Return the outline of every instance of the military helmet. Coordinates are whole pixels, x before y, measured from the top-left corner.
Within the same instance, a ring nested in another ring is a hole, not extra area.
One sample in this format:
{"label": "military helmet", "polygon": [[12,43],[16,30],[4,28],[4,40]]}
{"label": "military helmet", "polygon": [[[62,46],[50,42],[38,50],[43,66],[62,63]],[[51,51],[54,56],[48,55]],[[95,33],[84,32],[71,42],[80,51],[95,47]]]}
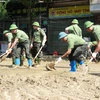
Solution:
{"label": "military helmet", "polygon": [[60,32],[59,35],[59,37],[57,38],[61,39],[65,37],[66,36],[68,35],[64,32]]}
{"label": "military helmet", "polygon": [[94,23],[90,21],[86,21],[84,24],[84,27],[87,28],[88,28],[94,24]]}
{"label": "military helmet", "polygon": [[73,19],[71,23],[79,24],[77,19]]}
{"label": "military helmet", "polygon": [[10,30],[17,29],[18,27],[17,28],[16,24],[11,24],[10,26]]}
{"label": "military helmet", "polygon": [[32,25],[36,26],[40,26],[38,22],[34,22]]}
{"label": "military helmet", "polygon": [[5,34],[9,32],[9,30],[5,30],[4,32],[3,30],[3,34]]}

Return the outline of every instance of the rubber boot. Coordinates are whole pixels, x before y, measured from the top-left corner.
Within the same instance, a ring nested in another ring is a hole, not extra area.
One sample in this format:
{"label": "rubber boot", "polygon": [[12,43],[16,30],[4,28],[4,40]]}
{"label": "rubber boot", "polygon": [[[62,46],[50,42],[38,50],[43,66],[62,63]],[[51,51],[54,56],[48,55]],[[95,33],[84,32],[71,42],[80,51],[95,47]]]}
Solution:
{"label": "rubber boot", "polygon": [[20,59],[19,58],[15,58],[15,65],[12,67],[15,68],[19,67],[20,63]]}
{"label": "rubber boot", "polygon": [[79,64],[82,65],[85,63],[82,61],[80,61]]}
{"label": "rubber boot", "polygon": [[76,72],[76,61],[74,60],[70,62],[71,69],[70,72]]}
{"label": "rubber boot", "polygon": [[37,57],[34,61],[36,65],[37,63],[38,58]]}
{"label": "rubber boot", "polygon": [[41,60],[38,56],[35,60],[36,65],[37,64],[40,64]]}
{"label": "rubber boot", "polygon": [[15,65],[18,65],[19,67],[20,63],[20,59],[19,58],[15,58]]}
{"label": "rubber boot", "polygon": [[29,67],[32,67],[32,60],[30,59],[28,59],[28,63]]}
{"label": "rubber boot", "polygon": [[41,59],[38,57],[37,63],[40,64],[41,63]]}

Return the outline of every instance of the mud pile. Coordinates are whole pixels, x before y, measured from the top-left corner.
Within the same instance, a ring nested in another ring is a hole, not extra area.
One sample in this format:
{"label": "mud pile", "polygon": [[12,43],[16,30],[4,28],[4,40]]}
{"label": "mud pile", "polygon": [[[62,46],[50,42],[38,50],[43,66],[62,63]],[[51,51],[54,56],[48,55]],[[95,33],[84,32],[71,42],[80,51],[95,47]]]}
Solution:
{"label": "mud pile", "polygon": [[[31,69],[21,68],[17,69],[13,69],[4,67],[5,65],[7,63],[8,65],[8,62],[7,62],[3,63],[4,65],[3,67],[3,64],[0,68],[0,100],[100,100],[100,69],[99,64],[90,64],[90,71],[87,75],[83,75],[83,74],[77,72],[73,73],[69,72],[69,67],[68,65],[69,63],[65,61],[63,61],[55,67],[58,70],[52,71],[46,71],[45,67],[46,63],[47,62],[42,63],[40,67]],[[67,65],[68,67],[66,67]]]}

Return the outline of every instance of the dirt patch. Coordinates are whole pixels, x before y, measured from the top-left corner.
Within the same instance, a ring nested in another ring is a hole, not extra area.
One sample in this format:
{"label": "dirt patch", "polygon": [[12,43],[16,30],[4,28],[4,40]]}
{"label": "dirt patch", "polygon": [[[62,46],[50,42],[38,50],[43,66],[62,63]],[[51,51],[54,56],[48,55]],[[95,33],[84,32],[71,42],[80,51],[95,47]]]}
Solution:
{"label": "dirt patch", "polygon": [[[100,67],[99,65],[100,63],[96,64],[95,63],[91,63],[87,66],[89,66],[89,73],[85,75],[84,75],[80,72],[75,72],[73,73],[69,72],[70,68],[69,65],[69,61],[64,60],[55,66],[56,68],[56,70],[52,71],[47,71],[45,68],[46,64],[52,62],[50,61],[42,61],[40,67],[38,67],[30,69],[26,68],[26,66],[23,66],[19,68],[13,69],[14,68],[10,68],[7,66],[11,65],[11,59],[7,59],[7,60],[0,63],[0,100],[100,100]],[[25,61],[25,65],[27,65],[27,61]]]}

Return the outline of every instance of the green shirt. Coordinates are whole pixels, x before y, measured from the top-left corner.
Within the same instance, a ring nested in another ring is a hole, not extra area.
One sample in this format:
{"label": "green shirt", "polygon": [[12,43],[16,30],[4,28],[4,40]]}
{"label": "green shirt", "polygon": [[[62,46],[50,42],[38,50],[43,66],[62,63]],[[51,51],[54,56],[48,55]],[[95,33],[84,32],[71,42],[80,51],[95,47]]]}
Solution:
{"label": "green shirt", "polygon": [[96,40],[96,41],[100,41],[100,25],[94,25],[93,33]]}
{"label": "green shirt", "polygon": [[68,27],[67,26],[68,29],[68,31],[70,34],[74,34],[79,36],[82,37],[82,31],[80,27],[76,24],[74,24]]}
{"label": "green shirt", "polygon": [[16,38],[20,41],[18,42],[24,42],[25,40],[29,40],[29,37],[28,36],[24,31],[17,29],[16,37],[14,38]]}
{"label": "green shirt", "polygon": [[78,46],[82,45],[86,43],[85,40],[78,36],[73,34],[69,34],[65,37],[67,38],[68,49],[72,49]]}
{"label": "green shirt", "polygon": [[46,35],[43,29],[39,28],[38,30],[34,30],[33,37],[34,42],[38,42],[41,43],[43,39],[44,36]]}
{"label": "green shirt", "polygon": [[11,34],[9,31],[8,35],[7,39],[8,37],[8,42],[12,42],[13,37],[12,32]]}

